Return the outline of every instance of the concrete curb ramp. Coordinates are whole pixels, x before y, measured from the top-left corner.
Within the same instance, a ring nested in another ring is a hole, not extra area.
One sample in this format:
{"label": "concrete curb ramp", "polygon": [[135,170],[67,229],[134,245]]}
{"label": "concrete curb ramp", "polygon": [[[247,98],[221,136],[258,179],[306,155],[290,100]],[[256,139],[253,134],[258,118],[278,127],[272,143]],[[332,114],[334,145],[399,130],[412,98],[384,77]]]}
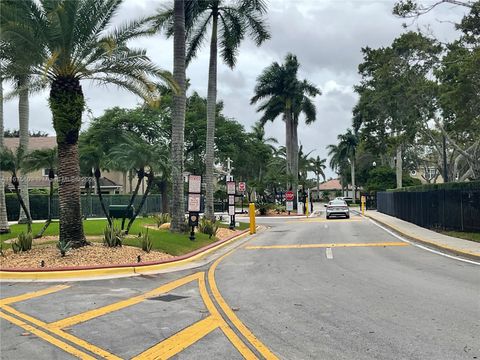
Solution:
{"label": "concrete curb ramp", "polygon": [[[376,216],[371,213],[366,212],[365,216],[406,238],[412,241],[443,252],[472,260],[479,261],[480,259],[480,252],[460,248],[454,244],[446,244],[424,237],[411,233],[401,228],[382,218],[389,215],[382,214],[382,216]],[[422,228],[415,224],[407,223],[413,227],[418,227],[425,231],[432,231],[428,229]],[[470,244],[469,240],[458,239],[466,244]],[[395,218],[393,219],[404,222],[406,221]],[[480,244],[477,245],[480,249]],[[447,237],[446,235],[442,235]]]}
{"label": "concrete curb ramp", "polygon": [[225,239],[221,240],[189,253],[175,258],[158,262],[152,262],[140,264],[125,264],[113,266],[96,266],[76,268],[72,267],[67,268],[37,269],[4,269],[0,271],[0,281],[59,281],[66,280],[71,281],[75,280],[115,278],[157,273],[161,271],[188,264],[203,258],[209,254],[245,236],[249,233],[248,228],[240,233]]}

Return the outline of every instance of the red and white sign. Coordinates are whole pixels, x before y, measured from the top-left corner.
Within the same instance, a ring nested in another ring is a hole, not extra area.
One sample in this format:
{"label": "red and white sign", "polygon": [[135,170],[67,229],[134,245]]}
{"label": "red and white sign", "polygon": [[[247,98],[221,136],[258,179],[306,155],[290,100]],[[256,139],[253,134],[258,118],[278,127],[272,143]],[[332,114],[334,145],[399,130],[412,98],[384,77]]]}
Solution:
{"label": "red and white sign", "polygon": [[201,196],[200,194],[189,194],[188,197],[188,211],[191,212],[200,212]]}
{"label": "red and white sign", "polygon": [[245,192],[246,188],[246,183],[244,182],[239,182],[238,187],[239,192]]}
{"label": "red and white sign", "polygon": [[294,199],[294,195],[293,191],[288,191],[285,193],[285,197],[286,201],[293,201]]}
{"label": "red and white sign", "polygon": [[189,187],[188,192],[191,193],[201,193],[201,185],[202,177],[199,175],[189,175]]}
{"label": "red and white sign", "polygon": [[286,201],[286,211],[293,211],[293,201]]}
{"label": "red and white sign", "polygon": [[235,181],[228,181],[226,182],[227,188],[227,194],[230,195],[235,195],[236,193],[236,185]]}

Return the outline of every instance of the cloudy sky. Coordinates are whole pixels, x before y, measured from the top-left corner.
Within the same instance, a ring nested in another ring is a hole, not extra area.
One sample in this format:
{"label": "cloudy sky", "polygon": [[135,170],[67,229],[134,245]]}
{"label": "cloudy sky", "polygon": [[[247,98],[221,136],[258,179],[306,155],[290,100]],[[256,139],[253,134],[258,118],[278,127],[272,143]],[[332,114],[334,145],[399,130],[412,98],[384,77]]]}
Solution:
{"label": "cloudy sky", "polygon": [[[272,36],[260,49],[247,40],[241,45],[237,67],[233,70],[220,63],[218,71],[218,98],[225,102],[225,115],[235,118],[248,129],[259,117],[254,108],[249,105],[257,76],[274,61],[281,62],[288,52],[296,54],[301,64],[300,76],[316,84],[324,94],[316,98],[317,120],[313,125],[307,126],[303,124],[299,126],[299,138],[302,145],[315,156],[327,157],[326,146],[335,142],[336,136],[351,125],[351,111],[356,101],[353,86],[360,80],[356,69],[362,59],[361,48],[367,46],[375,48],[388,45],[404,31],[401,24],[405,21],[390,14],[395,1],[351,0],[270,0],[267,19]],[[115,106],[133,107],[140,103],[140,99],[131,94],[121,91],[114,87],[96,87],[84,82],[84,90],[89,111],[85,116],[84,127],[88,126],[89,117],[101,115],[105,109]],[[420,19],[411,29],[418,27],[435,35],[440,41],[450,41],[457,36],[452,23],[460,19],[464,9],[445,5]],[[173,43],[159,35],[154,37],[137,41],[132,46],[146,48],[151,59],[165,69],[172,70],[173,58]],[[30,128],[54,134],[47,102],[47,91],[30,97]],[[115,23],[151,14],[163,4],[166,0],[126,0],[115,18]],[[205,96],[207,87],[208,51],[207,46],[192,63],[186,72],[191,81],[191,91],[196,91]],[[15,99],[5,103],[5,128],[10,129],[18,128],[17,104]],[[267,135],[276,137],[280,143],[284,143],[284,124],[279,120],[266,126]],[[334,176],[330,169],[326,175]]]}

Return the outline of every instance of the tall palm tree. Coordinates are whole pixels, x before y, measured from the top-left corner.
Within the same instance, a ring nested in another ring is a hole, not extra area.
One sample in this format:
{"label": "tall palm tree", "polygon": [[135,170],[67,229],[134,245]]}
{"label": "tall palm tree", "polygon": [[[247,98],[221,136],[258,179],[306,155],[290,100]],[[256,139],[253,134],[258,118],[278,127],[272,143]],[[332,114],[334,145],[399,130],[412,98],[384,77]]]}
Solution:
{"label": "tall palm tree", "polygon": [[21,190],[19,186],[19,181],[18,176],[19,172],[23,169],[25,153],[22,147],[18,146],[14,153],[12,150],[5,148],[0,152],[0,168],[4,171],[10,172],[11,178],[11,182],[14,187],[15,192],[21,208],[23,209],[25,213],[27,218],[27,222],[28,232],[31,232],[31,228],[32,220],[29,209],[27,208],[23,199],[21,195]]}
{"label": "tall palm tree", "polygon": [[[5,196],[5,183],[3,175],[1,173],[2,168],[0,168],[0,234],[10,232],[8,221],[6,205]],[[2,153],[4,148],[4,132],[3,109],[3,80],[0,76],[0,153]]]}
{"label": "tall palm tree", "polygon": [[305,113],[307,125],[311,123],[315,120],[315,106],[310,98],[320,94],[320,90],[306,80],[299,81],[297,77],[298,70],[300,65],[295,55],[288,53],[283,64],[274,63],[265,69],[257,79],[257,83],[255,89],[255,94],[251,100],[251,104],[255,104],[260,101],[262,101],[256,111],[264,113],[260,121],[263,125],[268,121],[273,121],[281,115],[285,123],[286,131],[286,138],[287,176],[293,180],[290,185],[295,192],[298,180],[298,141],[297,130],[300,113]]}
{"label": "tall palm tree", "polygon": [[319,190],[320,182],[320,176],[322,177],[325,182],[326,177],[324,171],[326,168],[326,159],[323,159],[319,157],[321,156],[317,156],[317,157],[311,160],[311,169],[314,173],[316,175],[317,183],[317,195],[319,200],[320,198],[320,194]]}
{"label": "tall palm tree", "polygon": [[35,150],[27,154],[24,159],[24,164],[23,168],[28,172],[44,169],[48,169],[49,189],[48,216],[46,221],[39,233],[35,235],[35,238],[40,238],[46,230],[50,224],[52,220],[53,197],[54,191],[54,187],[55,173],[58,166],[58,160],[57,149],[56,147],[52,149],[43,149]]}
{"label": "tall palm tree", "polygon": [[[215,125],[217,89],[217,66],[218,50],[220,46],[220,57],[232,69],[236,64],[239,46],[246,34],[250,35],[258,47],[270,37],[262,17],[266,11],[266,5],[264,0],[238,0],[231,5],[231,2],[224,0],[191,0],[185,10],[185,14],[188,44],[186,61],[188,63],[195,57],[206,40],[209,28],[211,28],[210,49],[207,98],[207,127],[205,161],[205,182],[206,186],[205,209],[205,216],[212,219],[214,215],[213,201],[214,189],[213,184]],[[159,15],[159,22],[170,22],[172,11],[167,10]]]}
{"label": "tall palm tree", "polygon": [[[126,45],[130,40],[152,33],[149,19],[133,20],[110,31],[111,20],[121,4],[121,0],[107,0],[103,1],[91,0],[23,0],[19,1],[3,0],[0,18],[2,34],[12,44],[24,42],[28,43],[34,54],[42,54],[41,66],[34,66],[31,73],[40,75],[47,79],[51,87],[49,98],[57,139],[59,162],[58,175],[59,183],[60,225],[60,242],[71,241],[73,247],[78,247],[86,244],[82,223],[80,200],[80,176],[78,148],[78,139],[85,102],[80,80],[89,79],[104,84],[115,84],[151,101],[157,95],[153,83],[147,79],[151,76],[165,80],[174,86],[169,74],[155,66],[149,59],[144,50],[131,49]],[[32,55],[27,52],[25,56]]]}
{"label": "tall palm tree", "polygon": [[331,144],[327,146],[328,152],[329,157],[330,155],[330,160],[329,164],[332,170],[336,171],[336,173],[340,176],[340,180],[342,187],[342,192],[345,196],[344,188],[348,185],[348,181],[346,178],[346,170],[348,166],[348,159],[345,153],[342,148],[338,145]]}

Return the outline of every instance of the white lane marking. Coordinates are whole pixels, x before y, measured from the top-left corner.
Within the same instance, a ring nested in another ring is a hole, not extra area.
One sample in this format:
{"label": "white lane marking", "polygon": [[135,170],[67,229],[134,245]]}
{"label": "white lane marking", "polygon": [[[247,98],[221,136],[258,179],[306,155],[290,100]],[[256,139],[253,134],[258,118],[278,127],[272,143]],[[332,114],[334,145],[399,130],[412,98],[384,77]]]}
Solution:
{"label": "white lane marking", "polygon": [[480,266],[480,262],[478,262],[458,257],[452,255],[446,254],[440,251],[435,250],[406,239],[386,228],[370,218],[369,217],[370,222],[371,222],[382,229],[398,239],[409,244],[436,254],[446,257],[460,261]]}
{"label": "white lane marking", "polygon": [[326,255],[327,259],[333,259],[333,255],[332,248],[326,248]]}

